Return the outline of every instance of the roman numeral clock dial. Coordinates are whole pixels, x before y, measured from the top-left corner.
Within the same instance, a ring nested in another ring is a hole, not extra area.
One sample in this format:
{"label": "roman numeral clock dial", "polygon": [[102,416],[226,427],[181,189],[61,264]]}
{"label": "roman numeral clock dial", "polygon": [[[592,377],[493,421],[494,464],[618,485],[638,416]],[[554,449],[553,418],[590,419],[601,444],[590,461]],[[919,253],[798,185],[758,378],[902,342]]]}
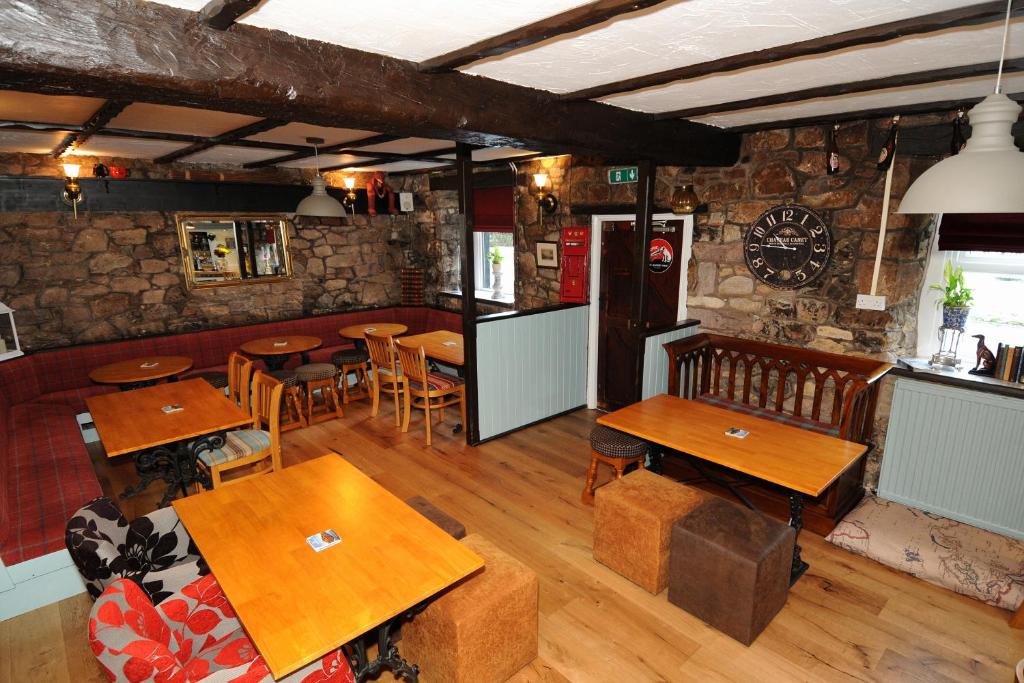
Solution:
{"label": "roman numeral clock dial", "polygon": [[810,285],[824,273],[832,257],[833,247],[831,232],[820,216],[810,209],[797,205],[781,205],[773,208],[761,215],[751,226],[744,239],[745,261],[750,271],[761,281],[775,289],[794,289]]}

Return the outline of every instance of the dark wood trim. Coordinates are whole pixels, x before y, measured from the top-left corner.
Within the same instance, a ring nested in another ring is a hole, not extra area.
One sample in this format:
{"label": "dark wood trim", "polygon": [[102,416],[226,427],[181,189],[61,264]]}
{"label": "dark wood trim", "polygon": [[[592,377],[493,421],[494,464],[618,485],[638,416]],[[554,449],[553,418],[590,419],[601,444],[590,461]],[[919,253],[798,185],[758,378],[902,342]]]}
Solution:
{"label": "dark wood trim", "polygon": [[286,121],[278,119],[264,119],[206,139],[179,150],[174,151],[154,159],[152,163],[159,164],[169,163],[225,143],[241,139],[285,125]]}
{"label": "dark wood trim", "polygon": [[0,129],[11,130],[40,131],[38,132],[76,132],[82,129],[82,125],[71,125],[51,123],[18,121],[12,120],[0,120]]}
{"label": "dark wood trim", "polygon": [[[1006,10],[1006,2],[994,1],[929,14],[848,31],[751,52],[733,55],[710,61],[671,69],[582,89],[560,96],[566,100],[574,101],[599,98],[618,93],[635,91],[668,83],[739,70],[785,60],[820,54],[963,26],[969,26],[1003,20]],[[1014,16],[1024,13],[1024,3],[1013,9]]]}
{"label": "dark wood trim", "polygon": [[699,326],[700,321],[696,319],[686,319],[670,325],[663,326],[656,328],[646,329],[639,331],[640,336],[645,339],[651,337],[677,330]]}
{"label": "dark wood trim", "polygon": [[499,55],[544,41],[557,36],[581,30],[616,18],[624,14],[635,12],[664,3],[666,0],[598,0],[588,4],[573,8],[458,49],[423,61],[418,64],[419,71],[430,73],[437,73],[452,70],[480,60]]}
{"label": "dark wood trim", "polygon": [[211,28],[223,31],[234,25],[237,20],[260,5],[263,0],[211,0],[198,11],[198,21]]}
{"label": "dark wood trim", "polygon": [[[109,128],[105,128],[97,132],[98,135],[122,138],[156,140],[196,144],[204,142],[208,139],[196,135]],[[285,143],[278,143],[244,139],[223,141],[221,145],[282,151],[303,152],[309,151],[310,157],[312,154],[312,148],[308,146]]]}
{"label": "dark wood trim", "polygon": [[[933,83],[994,74],[998,71],[999,62],[988,62],[977,64],[939,69],[935,69],[852,82],[815,87],[796,91],[664,112],[654,114],[655,119],[688,118],[710,114],[762,107],[885,89]],[[1024,72],[1024,58],[1007,60],[1003,68],[1004,73]]]}
{"label": "dark wood trim", "polygon": [[104,127],[124,109],[131,103],[125,100],[110,99],[104,102],[82,126],[79,131],[68,134],[52,151],[52,157],[58,158],[67,152],[84,144],[91,136]]}
{"label": "dark wood trim", "polygon": [[[643,114],[593,102],[567,103],[548,92],[461,73],[423,74],[411,62],[238,23],[227,31],[198,30],[194,13],[157,3],[120,0],[40,0],[30,3],[14,3],[0,15],[0,34],[18,36],[18,50],[0,50],[0,88],[48,94],[67,94],[182,106],[305,122],[314,125],[372,130],[385,134],[447,139],[470,144],[605,155],[612,158],[651,158],[661,163],[688,166],[730,166],[738,159],[740,138],[712,127],[683,120],[653,122]],[[53,27],[65,25],[74,16],[74,31],[55,31]],[[174,54],[174,68],[168,68],[167,54]],[[382,74],[386,85],[378,78],[366,78],[365,74]]]}
{"label": "dark wood trim", "polygon": [[653,233],[653,210],[657,168],[653,161],[645,159],[638,162],[637,200],[635,209],[636,221],[634,255],[632,267],[633,281],[630,322],[630,330],[634,337],[636,347],[634,377],[634,400],[639,401],[642,397],[642,383],[645,349],[644,338],[642,333],[646,326],[646,314],[649,284],[648,270],[649,260],[649,246]]}
{"label": "dark wood trim", "polygon": [[581,307],[588,307],[590,303],[562,303],[533,309],[511,311],[484,315],[477,318],[477,325],[536,315],[549,313]]}
{"label": "dark wood trim", "polygon": [[[463,292],[475,292],[473,209],[473,194],[472,187],[473,165],[470,146],[459,142],[456,147],[456,164],[458,184],[459,211],[463,219],[463,229],[460,235],[461,287]],[[479,407],[477,373],[476,332],[477,305],[475,295],[462,298],[462,307],[464,351],[464,379],[466,386],[466,412],[468,424],[464,425],[467,443],[474,446],[480,441],[479,426]]]}
{"label": "dark wood trim", "polygon": [[[572,204],[569,208],[570,214],[575,216],[610,215],[618,215],[622,214],[635,215],[638,207],[634,204]],[[656,206],[652,207],[652,214],[665,213],[672,213],[671,208],[662,206]]]}
{"label": "dark wood trim", "polygon": [[[472,184],[473,189],[514,186],[516,182],[515,174],[509,168],[501,170],[473,173]],[[434,176],[429,179],[429,191],[458,191],[458,176],[453,174]]]}
{"label": "dark wood trim", "polygon": [[[344,143],[339,143],[323,147],[316,152],[308,145],[301,150],[291,154],[260,161],[246,163],[242,167],[251,169],[276,165],[286,162],[311,158],[317,154],[357,154],[354,150],[355,146],[367,146],[397,140],[400,136],[381,134],[374,135]],[[365,153],[368,157],[371,153]]]}
{"label": "dark wood trim", "polygon": [[588,408],[585,403],[577,406],[560,412],[531,422],[523,425],[486,438],[478,441],[475,445],[479,445],[485,443],[498,439],[511,434],[537,425],[572,413],[579,410]]}
{"label": "dark wood trim", "polygon": [[1024,383],[1007,382],[989,377],[982,377],[965,374],[966,372],[953,374],[948,371],[933,371],[910,368],[901,360],[896,368],[890,371],[889,375],[915,380],[1013,398],[1024,399]]}
{"label": "dark wood trim", "polygon": [[479,166],[502,166],[511,163],[517,163],[551,155],[549,152],[533,152],[535,153],[491,159],[486,161],[474,162]]}

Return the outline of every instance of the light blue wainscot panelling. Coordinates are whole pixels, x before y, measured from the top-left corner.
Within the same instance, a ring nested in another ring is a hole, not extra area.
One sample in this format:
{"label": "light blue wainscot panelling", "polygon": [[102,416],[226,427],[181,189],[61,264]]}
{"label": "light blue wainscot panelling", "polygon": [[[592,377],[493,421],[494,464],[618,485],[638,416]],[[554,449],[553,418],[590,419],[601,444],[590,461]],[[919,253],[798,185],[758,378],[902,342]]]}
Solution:
{"label": "light blue wainscot panelling", "polygon": [[1024,498],[1021,494],[1021,484],[1024,480],[1024,398],[1014,398],[902,378],[896,382],[886,438],[878,491],[880,497],[1024,540]]}
{"label": "light blue wainscot panelling", "polygon": [[588,309],[585,305],[566,309],[480,323],[477,327],[477,365],[479,426],[481,439],[489,438],[586,404],[586,374],[588,339]]}
{"label": "light blue wainscot panelling", "polygon": [[648,337],[645,342],[642,389],[642,398],[646,399],[667,392],[668,386],[669,371],[668,354],[661,346],[666,343],[692,336],[699,330],[695,324],[681,329],[674,330]]}

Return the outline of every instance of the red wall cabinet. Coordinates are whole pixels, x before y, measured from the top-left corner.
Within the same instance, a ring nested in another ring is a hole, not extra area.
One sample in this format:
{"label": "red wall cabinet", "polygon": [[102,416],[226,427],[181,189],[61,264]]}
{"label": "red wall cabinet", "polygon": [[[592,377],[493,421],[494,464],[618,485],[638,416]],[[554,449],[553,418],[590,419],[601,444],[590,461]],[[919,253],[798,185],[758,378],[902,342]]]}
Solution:
{"label": "red wall cabinet", "polygon": [[564,303],[584,303],[588,302],[590,235],[590,229],[586,227],[563,227],[561,238],[560,281],[560,301]]}

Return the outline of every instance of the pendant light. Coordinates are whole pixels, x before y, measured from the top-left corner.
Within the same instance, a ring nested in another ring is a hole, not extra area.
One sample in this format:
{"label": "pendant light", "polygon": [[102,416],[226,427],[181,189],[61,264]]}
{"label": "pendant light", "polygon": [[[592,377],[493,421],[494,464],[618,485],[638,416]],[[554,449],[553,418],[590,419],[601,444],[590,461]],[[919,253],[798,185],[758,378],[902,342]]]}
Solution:
{"label": "pendant light", "polygon": [[312,193],[301,201],[295,211],[296,215],[315,217],[342,217],[347,215],[345,209],[339,201],[327,194],[325,182],[319,171],[318,145],[324,143],[324,138],[306,138],[307,143],[313,144],[316,169],[316,175],[312,182]]}
{"label": "pendant light", "polygon": [[941,161],[923,173],[908,189],[900,205],[899,213],[909,214],[964,213],[1024,213],[1024,154],[1015,145],[1011,130],[1023,108],[1001,92],[1002,71],[1009,31],[1012,0],[1008,0],[1002,48],[995,91],[969,111],[968,117],[972,126],[972,134],[962,152]]}

